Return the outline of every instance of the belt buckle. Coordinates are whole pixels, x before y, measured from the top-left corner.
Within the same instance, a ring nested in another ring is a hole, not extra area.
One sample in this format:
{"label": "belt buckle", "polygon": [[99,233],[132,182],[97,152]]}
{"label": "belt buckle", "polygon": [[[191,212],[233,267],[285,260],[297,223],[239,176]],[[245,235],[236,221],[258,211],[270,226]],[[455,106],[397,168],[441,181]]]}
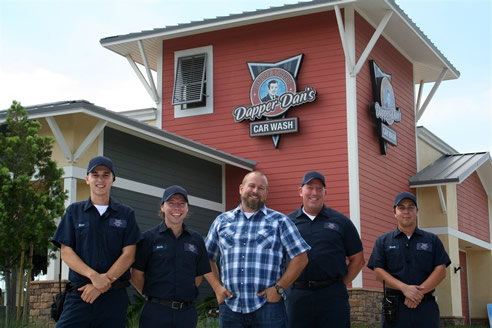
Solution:
{"label": "belt buckle", "polygon": [[183,302],[172,301],[171,306],[172,309],[181,309],[183,305]]}
{"label": "belt buckle", "polygon": [[315,283],[317,282],[314,281],[308,281],[308,288],[312,288],[315,287]]}

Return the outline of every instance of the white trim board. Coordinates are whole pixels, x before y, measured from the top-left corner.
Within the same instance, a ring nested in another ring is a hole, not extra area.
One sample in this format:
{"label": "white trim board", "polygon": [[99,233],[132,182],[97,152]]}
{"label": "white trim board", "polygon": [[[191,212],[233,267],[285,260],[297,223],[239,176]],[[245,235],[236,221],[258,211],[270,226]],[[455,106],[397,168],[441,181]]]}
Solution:
{"label": "white trim board", "polygon": [[478,246],[488,250],[492,250],[492,244],[488,243],[470,235],[449,227],[436,227],[432,228],[421,228],[422,230],[427,231],[433,233],[437,235],[450,235]]}

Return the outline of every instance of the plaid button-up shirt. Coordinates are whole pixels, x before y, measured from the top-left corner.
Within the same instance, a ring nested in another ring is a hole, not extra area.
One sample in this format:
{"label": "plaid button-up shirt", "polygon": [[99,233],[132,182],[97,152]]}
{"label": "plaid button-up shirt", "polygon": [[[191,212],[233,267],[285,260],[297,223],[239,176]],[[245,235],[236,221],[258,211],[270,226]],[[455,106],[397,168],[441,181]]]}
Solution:
{"label": "plaid button-up shirt", "polygon": [[233,298],[226,298],[226,303],[233,312],[248,313],[253,312],[266,303],[266,296],[258,297],[258,293],[274,285],[281,277],[285,270],[285,254],[292,258],[310,249],[310,247],[300,235],[296,227],[287,216],[264,206],[249,219],[244,214],[240,204],[236,209],[223,213],[216,218],[211,227],[205,241],[209,257],[215,261],[221,254],[220,265],[222,282],[225,288],[233,294]]}

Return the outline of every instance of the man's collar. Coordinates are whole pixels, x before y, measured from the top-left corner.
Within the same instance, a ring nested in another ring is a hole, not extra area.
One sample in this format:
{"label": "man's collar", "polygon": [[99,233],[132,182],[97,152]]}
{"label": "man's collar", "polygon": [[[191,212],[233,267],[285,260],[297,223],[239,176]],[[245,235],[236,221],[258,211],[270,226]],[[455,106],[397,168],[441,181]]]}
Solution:
{"label": "man's collar", "polygon": [[[113,201],[111,197],[109,199],[108,208],[109,208],[114,211],[117,212],[119,207],[117,202]],[[94,206],[92,202],[90,196],[85,202],[83,208],[84,211],[87,211],[90,207]]]}
{"label": "man's collar", "polygon": [[[393,237],[396,237],[401,234],[407,235],[405,233],[400,230],[398,226],[397,227],[393,232]],[[419,235],[423,235],[422,229],[421,231],[417,226],[412,234],[412,235],[416,234]]]}

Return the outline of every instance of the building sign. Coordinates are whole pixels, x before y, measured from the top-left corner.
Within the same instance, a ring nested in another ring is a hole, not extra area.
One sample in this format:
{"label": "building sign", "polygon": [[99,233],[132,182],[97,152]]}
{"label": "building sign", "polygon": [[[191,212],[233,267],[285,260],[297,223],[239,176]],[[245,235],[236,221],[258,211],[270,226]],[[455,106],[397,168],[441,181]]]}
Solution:
{"label": "building sign", "polygon": [[387,152],[387,143],[397,146],[398,143],[397,132],[389,127],[396,122],[401,122],[402,116],[400,108],[396,107],[395,97],[391,81],[391,75],[384,72],[379,68],[373,60],[370,60],[369,63],[372,81],[374,103],[371,106],[371,111],[378,122],[377,127],[377,134],[380,140],[380,148],[381,154],[385,155]]}
{"label": "building sign", "polygon": [[254,137],[261,136],[283,134],[290,133],[294,133],[298,132],[298,118],[297,117],[293,118],[290,118],[271,120],[250,123],[250,137]]}
{"label": "building sign", "polygon": [[[239,123],[246,120],[250,120],[250,137],[271,135],[276,149],[281,134],[292,133],[298,132],[298,118],[286,119],[287,112],[290,108],[315,101],[316,97],[316,90],[310,86],[306,86],[304,90],[297,92],[296,78],[299,70],[303,54],[275,63],[247,63],[253,80],[250,90],[250,106],[241,105],[236,107],[233,111],[234,122]],[[267,121],[252,122],[263,118]]]}

